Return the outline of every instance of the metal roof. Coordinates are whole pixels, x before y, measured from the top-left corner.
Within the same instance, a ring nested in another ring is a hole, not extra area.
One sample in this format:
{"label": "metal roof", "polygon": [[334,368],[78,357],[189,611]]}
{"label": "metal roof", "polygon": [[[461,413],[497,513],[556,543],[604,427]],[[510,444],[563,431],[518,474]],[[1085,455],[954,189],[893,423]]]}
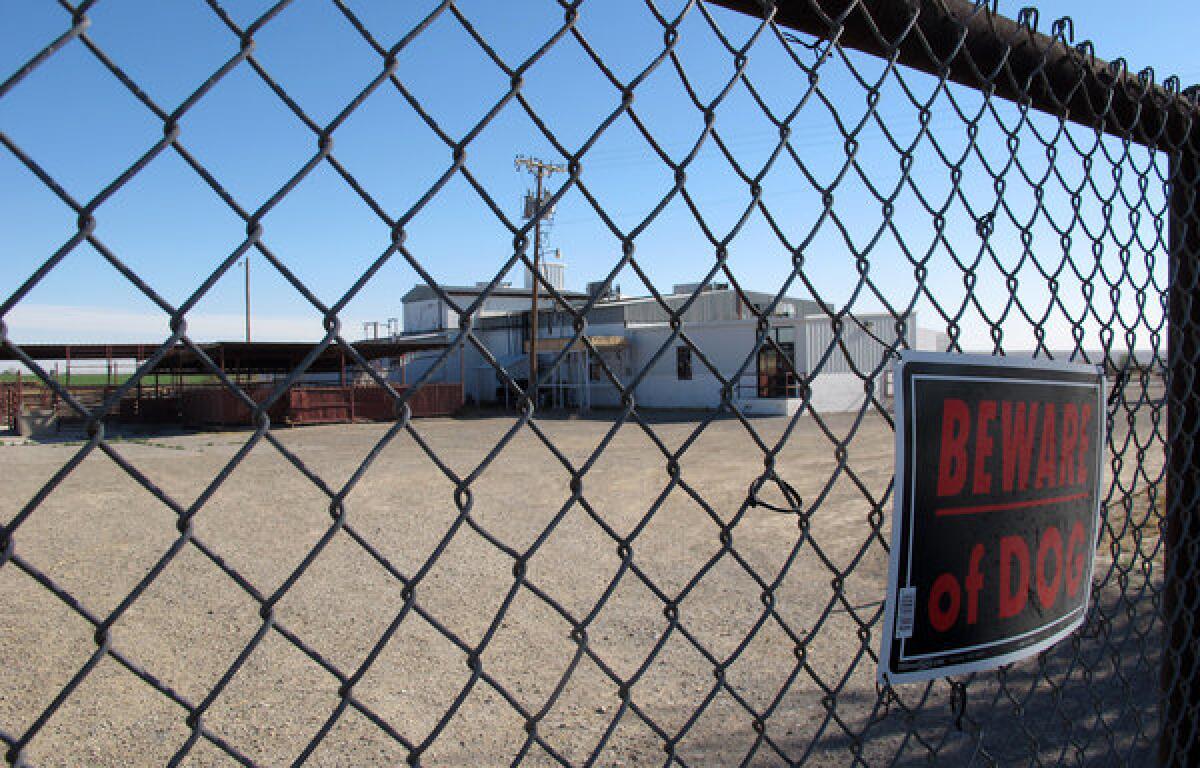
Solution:
{"label": "metal roof", "polygon": [[[282,373],[295,369],[316,346],[316,342],[241,342],[221,341],[194,345],[228,373]],[[19,344],[20,351],[34,360],[67,360],[148,359],[162,346],[160,342],[139,344]],[[351,346],[367,361],[395,357],[411,352],[447,347],[447,335],[438,333],[353,342]],[[194,350],[180,342],[167,353],[154,369],[161,372],[206,373],[208,369]],[[345,350],[335,343],[322,350],[307,370],[311,372],[334,372],[353,362]],[[0,360],[19,360],[11,344],[0,345]]]}
{"label": "metal roof", "polygon": [[[754,315],[734,290],[711,290],[694,294],[663,294],[663,302],[676,311],[691,299],[691,303],[683,314],[684,323],[724,322],[736,320],[752,320]],[[666,311],[655,297],[640,297],[598,304],[597,307],[618,306],[624,307],[624,321],[627,325],[663,323],[669,319]],[[817,308],[816,302],[809,300],[792,297],[783,297],[778,306],[792,305],[794,317],[799,317]],[[760,309],[766,309],[775,299],[775,294],[753,291],[744,291],[745,298]]]}
{"label": "metal roof", "polygon": [[[617,324],[630,325],[658,324],[668,322],[667,312],[653,296],[642,296],[598,301],[586,315],[589,325]],[[684,314],[684,323],[727,322],[737,320],[752,321],[754,315],[731,289],[700,292]],[[480,330],[493,330],[526,327],[528,310],[522,309],[501,315],[479,318],[474,327]],[[561,324],[571,326],[574,317],[558,307],[538,311],[542,327]],[[792,297],[780,299],[780,305],[791,305],[793,309],[792,317],[797,318],[817,310],[818,306],[814,301]],[[768,307],[775,298],[774,294],[745,290],[745,298],[762,310]],[[692,298],[692,294],[668,294],[661,297],[668,306],[676,309]]]}
{"label": "metal roof", "polygon": [[[402,303],[441,298],[428,284],[417,284],[402,297]],[[484,287],[478,286],[457,286],[445,285],[440,288],[447,294],[453,297],[476,297],[484,291]],[[532,301],[532,295],[530,289],[498,286],[489,291],[489,297],[529,297]],[[560,290],[559,294],[568,299],[588,299],[587,294],[576,291]],[[541,298],[550,299],[551,295],[543,288],[539,293]]]}

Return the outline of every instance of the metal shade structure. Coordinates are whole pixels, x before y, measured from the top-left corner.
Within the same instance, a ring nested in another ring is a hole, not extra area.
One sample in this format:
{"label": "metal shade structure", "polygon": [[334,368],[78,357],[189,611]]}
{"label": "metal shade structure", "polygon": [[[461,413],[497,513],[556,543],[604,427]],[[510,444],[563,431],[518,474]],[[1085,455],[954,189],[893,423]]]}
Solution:
{"label": "metal shade structure", "polygon": [[[298,367],[316,344],[307,342],[264,342],[220,341],[194,345],[229,374],[251,374],[286,373]],[[144,360],[153,355],[161,345],[156,343],[86,344],[51,343],[19,345],[22,353],[35,360]],[[358,341],[350,345],[366,361],[400,357],[409,353],[444,348],[449,343],[442,333],[384,340]],[[212,372],[193,348],[179,343],[166,353],[151,372],[167,373],[204,374]],[[348,355],[344,349],[335,344],[327,347],[317,356],[307,370],[313,373],[339,372],[346,365]],[[0,346],[0,361],[16,361],[20,359],[9,345]]]}

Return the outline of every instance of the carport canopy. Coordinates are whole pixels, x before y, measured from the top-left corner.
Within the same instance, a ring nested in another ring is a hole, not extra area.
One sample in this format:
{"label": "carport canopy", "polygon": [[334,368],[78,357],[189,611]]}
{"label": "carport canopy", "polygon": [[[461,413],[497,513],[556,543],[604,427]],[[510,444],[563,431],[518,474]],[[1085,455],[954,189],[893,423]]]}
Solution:
{"label": "carport canopy", "polygon": [[[166,352],[151,371],[160,373],[203,374],[212,372],[204,360],[205,355],[228,374],[286,373],[298,368],[319,344],[312,342],[243,342],[222,341],[190,344],[180,342]],[[74,344],[70,343],[18,344],[7,342],[0,346],[0,361],[103,360],[146,360],[158,353],[162,343]],[[366,361],[400,357],[409,353],[442,348],[449,344],[445,334],[422,334],[388,339],[359,341],[348,344]],[[337,342],[321,350],[306,370],[313,373],[338,372],[355,361],[350,353]]]}

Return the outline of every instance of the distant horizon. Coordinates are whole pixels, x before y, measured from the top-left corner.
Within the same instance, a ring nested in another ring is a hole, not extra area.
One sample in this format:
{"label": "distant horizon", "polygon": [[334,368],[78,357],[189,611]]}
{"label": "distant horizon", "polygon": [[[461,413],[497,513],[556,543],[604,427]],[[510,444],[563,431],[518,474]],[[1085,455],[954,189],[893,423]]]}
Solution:
{"label": "distant horizon", "polygon": [[[18,305],[6,318],[9,323],[8,338],[15,344],[157,344],[169,337],[169,317],[164,313],[130,312],[98,307],[74,307],[50,305]],[[314,311],[311,316],[251,315],[251,341],[276,342],[316,342],[325,336],[323,319]],[[230,313],[188,313],[188,338],[198,343],[243,341],[245,334],[245,315]],[[341,334],[348,341],[366,340],[361,323],[343,323]],[[993,346],[965,345],[962,353],[991,354]],[[1035,347],[1022,346],[1004,350],[1007,354],[1033,354]],[[1056,345],[1048,350],[1054,355],[1070,354],[1075,348]],[[21,339],[21,331],[30,329],[29,320],[37,324],[37,331]],[[945,333],[945,327],[921,323],[920,328]],[[1100,353],[1102,348],[1089,343],[1082,348],[1087,353]],[[1155,349],[1148,346],[1134,346],[1133,352],[1151,353]],[[162,337],[156,337],[152,329],[157,325],[161,328]],[[1159,350],[1166,351],[1166,332]],[[1123,347],[1113,347],[1119,352],[1130,351]],[[397,308],[395,317],[402,315],[402,309]],[[919,318],[929,315],[916,311]]]}

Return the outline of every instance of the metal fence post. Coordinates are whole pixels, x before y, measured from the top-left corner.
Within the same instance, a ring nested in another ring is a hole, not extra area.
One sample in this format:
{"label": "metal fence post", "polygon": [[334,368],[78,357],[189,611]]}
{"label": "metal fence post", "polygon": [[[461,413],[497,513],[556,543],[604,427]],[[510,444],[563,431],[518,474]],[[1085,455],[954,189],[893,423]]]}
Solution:
{"label": "metal fence post", "polygon": [[1171,159],[1170,216],[1168,387],[1167,497],[1165,515],[1165,584],[1163,592],[1164,650],[1161,670],[1163,695],[1160,764],[1173,768],[1200,765],[1200,624],[1196,620],[1200,599],[1200,459],[1196,442],[1200,434],[1200,383],[1196,377],[1200,366],[1200,301],[1195,301],[1200,282],[1200,220],[1197,216],[1197,201],[1200,194],[1200,141],[1193,135]]}

